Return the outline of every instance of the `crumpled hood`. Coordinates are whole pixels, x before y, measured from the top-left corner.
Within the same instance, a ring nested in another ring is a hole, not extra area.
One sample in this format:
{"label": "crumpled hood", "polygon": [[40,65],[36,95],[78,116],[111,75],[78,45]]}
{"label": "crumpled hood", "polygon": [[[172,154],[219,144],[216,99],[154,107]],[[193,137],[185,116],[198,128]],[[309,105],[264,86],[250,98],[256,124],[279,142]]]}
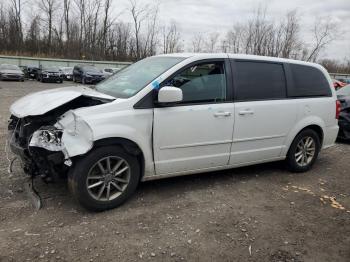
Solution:
{"label": "crumpled hood", "polygon": [[10,110],[11,114],[15,115],[16,117],[21,118],[28,116],[42,115],[49,111],[62,105],[80,96],[94,97],[98,98],[111,100],[115,100],[115,98],[109,95],[104,94],[83,86],[69,86],[71,87],[57,88],[43,91],[30,94],[25,96],[21,98],[11,105]]}

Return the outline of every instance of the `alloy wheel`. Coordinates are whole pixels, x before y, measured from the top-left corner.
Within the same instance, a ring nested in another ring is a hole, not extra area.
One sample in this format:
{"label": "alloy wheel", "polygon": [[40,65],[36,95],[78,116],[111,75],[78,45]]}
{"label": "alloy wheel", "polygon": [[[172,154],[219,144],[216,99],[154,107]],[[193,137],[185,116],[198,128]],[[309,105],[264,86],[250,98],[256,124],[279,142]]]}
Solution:
{"label": "alloy wheel", "polygon": [[295,153],[295,157],[296,163],[300,166],[305,166],[311,163],[315,155],[316,149],[316,144],[313,138],[309,136],[302,138],[297,145]]}
{"label": "alloy wheel", "polygon": [[125,159],[115,156],[109,156],[104,158],[103,158],[96,162],[89,171],[86,182],[87,189],[90,196],[99,201],[110,201],[115,199],[124,192],[128,185],[130,180],[130,167],[128,163]]}

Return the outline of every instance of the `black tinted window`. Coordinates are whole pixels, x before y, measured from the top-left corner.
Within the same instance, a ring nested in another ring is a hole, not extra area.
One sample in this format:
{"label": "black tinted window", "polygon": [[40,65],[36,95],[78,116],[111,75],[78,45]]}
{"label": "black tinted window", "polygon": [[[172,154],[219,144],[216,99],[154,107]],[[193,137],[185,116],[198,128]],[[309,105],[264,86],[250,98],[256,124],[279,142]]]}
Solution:
{"label": "black tinted window", "polygon": [[222,62],[210,62],[208,63],[203,63],[195,65],[185,69],[163,85],[172,86],[182,89],[183,93],[183,101],[181,101],[185,103],[214,102],[221,102],[226,100],[226,81],[224,63]]}
{"label": "black tinted window", "polygon": [[235,73],[234,77],[235,81],[235,94],[236,100],[241,101],[264,100],[286,98],[286,84],[284,71],[283,66],[279,64],[261,62],[239,61],[235,61]]}
{"label": "black tinted window", "polygon": [[327,80],[324,75],[319,69],[309,66],[293,64],[290,64],[290,66],[294,83],[294,87],[289,91],[289,95],[294,97],[307,96],[331,96],[330,86]]}

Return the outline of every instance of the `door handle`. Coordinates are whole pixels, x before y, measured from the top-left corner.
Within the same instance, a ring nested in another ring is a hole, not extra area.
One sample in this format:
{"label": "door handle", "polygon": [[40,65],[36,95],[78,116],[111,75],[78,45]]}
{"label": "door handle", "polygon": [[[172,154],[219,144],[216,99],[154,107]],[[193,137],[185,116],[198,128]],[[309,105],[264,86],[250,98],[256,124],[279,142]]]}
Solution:
{"label": "door handle", "polygon": [[255,111],[251,110],[246,109],[248,110],[243,110],[239,111],[239,115],[251,115],[255,113],[253,112]]}
{"label": "door handle", "polygon": [[214,116],[217,117],[226,117],[231,116],[231,112],[223,112],[222,111],[214,113]]}

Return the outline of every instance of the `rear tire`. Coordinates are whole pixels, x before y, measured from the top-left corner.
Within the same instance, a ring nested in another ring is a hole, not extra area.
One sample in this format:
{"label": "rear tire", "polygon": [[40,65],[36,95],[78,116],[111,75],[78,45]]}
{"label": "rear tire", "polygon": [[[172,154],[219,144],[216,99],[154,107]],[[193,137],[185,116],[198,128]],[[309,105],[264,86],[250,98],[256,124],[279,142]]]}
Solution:
{"label": "rear tire", "polygon": [[96,211],[101,211],[117,207],[122,204],[133,194],[136,189],[140,179],[140,167],[136,157],[127,153],[120,146],[107,146],[97,148],[93,150],[83,158],[79,159],[70,171],[68,175],[68,185],[71,192],[77,201],[84,207],[89,210]]}
{"label": "rear tire", "polygon": [[311,129],[305,129],[298,134],[293,141],[290,147],[287,155],[286,162],[288,169],[293,172],[305,172],[311,169],[317,158],[321,147],[320,138],[316,132]]}

